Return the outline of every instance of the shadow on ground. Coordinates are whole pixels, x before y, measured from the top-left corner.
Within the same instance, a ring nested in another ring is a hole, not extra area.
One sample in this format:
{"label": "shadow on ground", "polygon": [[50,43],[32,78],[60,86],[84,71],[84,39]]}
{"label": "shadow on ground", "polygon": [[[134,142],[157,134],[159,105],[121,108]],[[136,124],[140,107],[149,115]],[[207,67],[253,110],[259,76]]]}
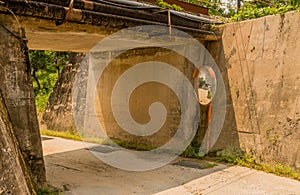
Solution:
{"label": "shadow on ground", "polygon": [[[206,161],[195,159],[191,161],[180,157],[171,164],[165,166],[151,171],[133,172],[120,170],[105,164],[97,158],[87,149],[85,149],[85,145],[81,142],[66,140],[59,138],[50,139],[46,137],[43,137],[43,145],[45,158],[47,178],[48,182],[53,186],[63,189],[65,194],[146,194],[151,194],[156,193],[185,184],[195,179],[211,174],[227,168],[225,165],[217,165],[211,168],[204,168],[209,163]],[[117,151],[110,147],[100,145],[92,148],[93,152],[100,152],[105,154]]]}

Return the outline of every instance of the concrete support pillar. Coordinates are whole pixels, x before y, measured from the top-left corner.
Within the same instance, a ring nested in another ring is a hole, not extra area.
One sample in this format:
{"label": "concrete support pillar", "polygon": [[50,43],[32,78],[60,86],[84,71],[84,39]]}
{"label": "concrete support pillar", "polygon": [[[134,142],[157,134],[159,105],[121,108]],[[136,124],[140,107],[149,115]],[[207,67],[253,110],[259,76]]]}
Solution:
{"label": "concrete support pillar", "polygon": [[28,48],[26,43],[23,39],[23,37],[20,27],[14,18],[7,16],[0,18],[0,91],[1,91],[13,126],[13,130],[15,134],[29,172],[30,178],[31,178],[35,188],[39,188],[44,184],[46,179],[45,175],[45,171],[39,127],[37,117],[32,83],[30,71],[30,67],[28,55]]}
{"label": "concrete support pillar", "polygon": [[1,93],[0,94],[0,153],[0,194],[34,194],[34,190],[23,158],[17,140],[13,131],[11,122],[6,109]]}

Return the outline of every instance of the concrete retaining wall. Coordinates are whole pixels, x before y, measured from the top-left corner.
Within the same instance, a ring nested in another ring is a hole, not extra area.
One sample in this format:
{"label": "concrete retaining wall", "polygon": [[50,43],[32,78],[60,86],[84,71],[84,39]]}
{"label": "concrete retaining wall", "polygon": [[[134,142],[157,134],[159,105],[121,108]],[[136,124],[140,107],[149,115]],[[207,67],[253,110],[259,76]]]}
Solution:
{"label": "concrete retaining wall", "polygon": [[[293,167],[299,171],[300,169],[300,99],[300,41],[299,37],[300,27],[300,12],[291,12],[281,16],[269,16],[258,19],[229,24],[223,26],[222,42],[210,44],[210,49],[221,69],[226,67],[227,71],[230,90],[229,92],[232,98],[233,111],[235,119],[231,119],[232,123],[236,123],[239,145],[246,150],[253,150],[261,160],[268,162],[279,162]],[[230,135],[230,127],[225,124],[223,129],[228,132],[224,134],[219,140],[226,140]]]}
{"label": "concrete retaining wall", "polygon": [[[149,61],[158,61],[173,65],[176,68],[184,74],[193,84],[194,80],[192,77],[194,69],[194,65],[182,56],[175,53],[175,52],[160,48],[140,48],[138,49],[130,50],[115,58],[104,71],[101,76],[98,83],[97,88],[96,111],[100,122],[105,130],[107,135],[111,138],[137,143],[145,144],[155,146],[161,146],[170,140],[174,135],[176,133],[179,126],[181,114],[179,100],[175,93],[168,87],[158,82],[147,82],[137,87],[130,96],[129,105],[129,109],[132,116],[135,121],[140,124],[145,124],[150,121],[149,108],[150,105],[155,102],[160,102],[165,106],[167,113],[166,121],[159,131],[149,136],[136,136],[129,133],[120,127],[116,121],[111,109],[112,90],[117,80],[125,71],[137,64]],[[178,83],[182,83],[182,81],[178,79]],[[174,78],[174,82],[177,82],[176,78]],[[203,124],[206,118],[203,118]],[[160,70],[153,70],[154,72]]]}

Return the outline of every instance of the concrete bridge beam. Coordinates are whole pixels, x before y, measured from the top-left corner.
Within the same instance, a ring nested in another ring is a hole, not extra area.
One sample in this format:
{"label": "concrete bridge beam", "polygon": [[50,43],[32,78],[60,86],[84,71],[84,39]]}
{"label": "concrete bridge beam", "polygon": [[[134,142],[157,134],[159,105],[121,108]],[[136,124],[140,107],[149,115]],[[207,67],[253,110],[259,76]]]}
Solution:
{"label": "concrete bridge beam", "polygon": [[[100,2],[76,0],[72,9],[67,17],[69,9],[69,1],[45,0],[33,0],[29,1],[11,0],[5,5],[6,9],[0,7],[0,18],[7,19],[12,16],[7,9],[11,9],[18,18],[22,26],[25,29],[28,40],[28,48],[36,50],[51,50],[60,51],[87,52],[100,41],[107,36],[125,28],[143,25],[159,25],[168,26],[168,15],[166,11],[158,12],[158,10],[138,10],[103,4],[99,3]],[[221,38],[219,34],[210,30],[210,23],[215,22],[207,18],[188,19],[184,17],[173,14],[171,16],[171,23],[172,27],[186,32],[193,36],[196,39],[200,41],[215,41]]]}

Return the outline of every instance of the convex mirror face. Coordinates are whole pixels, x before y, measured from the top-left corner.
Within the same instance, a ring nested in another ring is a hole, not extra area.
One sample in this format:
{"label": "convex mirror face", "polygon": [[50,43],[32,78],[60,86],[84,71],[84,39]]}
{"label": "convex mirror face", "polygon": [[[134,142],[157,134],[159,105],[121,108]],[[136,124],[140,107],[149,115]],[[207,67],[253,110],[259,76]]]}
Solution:
{"label": "convex mirror face", "polygon": [[199,68],[198,75],[196,78],[196,89],[198,94],[199,102],[202,105],[207,105],[212,101],[215,94],[216,90],[217,83],[215,73],[211,67],[207,66],[202,66]]}

